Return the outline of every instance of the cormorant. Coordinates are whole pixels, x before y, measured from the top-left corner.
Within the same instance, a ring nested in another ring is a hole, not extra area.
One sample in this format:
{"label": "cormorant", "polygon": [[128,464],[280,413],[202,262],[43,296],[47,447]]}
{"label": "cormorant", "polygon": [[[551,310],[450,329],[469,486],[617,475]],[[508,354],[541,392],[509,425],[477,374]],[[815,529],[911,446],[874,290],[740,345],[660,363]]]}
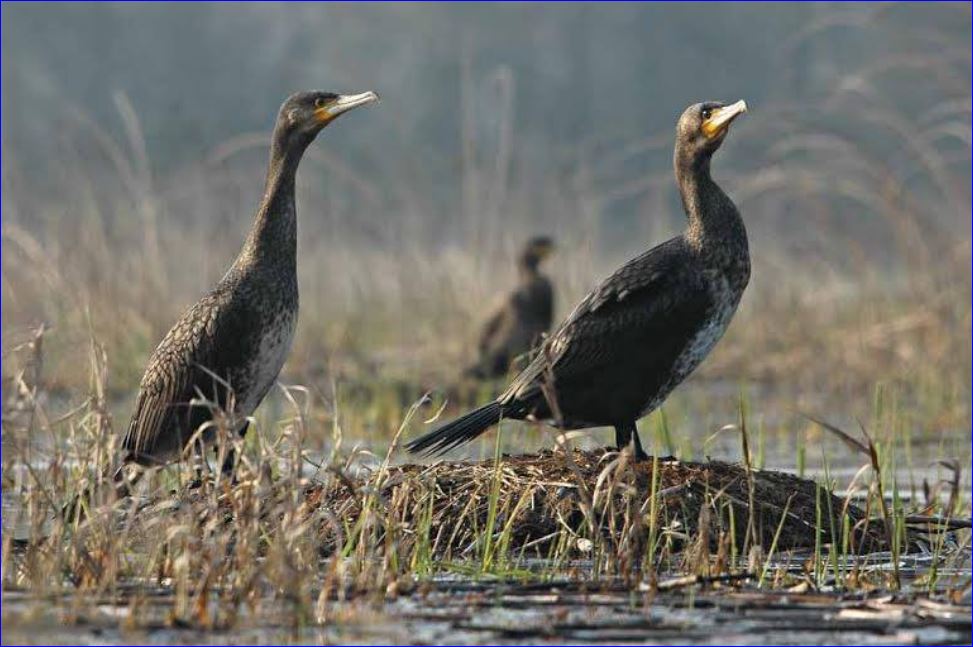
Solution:
{"label": "cormorant", "polygon": [[514,360],[530,350],[551,327],[553,314],[553,291],[549,278],[539,271],[539,264],[553,251],[553,241],[544,235],[529,239],[518,259],[519,284],[515,290],[508,295],[483,326],[479,342],[479,357],[477,363],[467,370],[468,375],[483,379],[495,378],[505,375]]}
{"label": "cormorant", "polygon": [[[213,419],[212,405],[230,413],[235,432],[244,435],[248,417],[272,387],[289,353],[298,315],[298,290],[296,270],[297,226],[294,177],[304,152],[320,131],[342,113],[378,100],[373,92],[349,95],[312,91],[293,94],[281,105],[273,132],[265,189],[247,239],[233,264],[214,288],[181,316],[153,353],[142,378],[131,421],[123,442],[124,464],[161,465],[178,459],[199,428]],[[204,440],[212,440],[215,431],[211,428],[202,434]]]}
{"label": "cormorant", "polygon": [[534,359],[496,400],[439,427],[407,445],[410,452],[441,453],[473,439],[504,418],[547,420],[562,430],[613,425],[618,449],[633,443],[636,458],[646,458],[635,427],[637,420],[659,406],[671,391],[701,363],[726,330],[750,277],[750,262],[746,230],[737,208],[710,176],[710,159],[723,141],[733,120],[748,109],[742,100],[730,105],[711,101],[687,107],[677,123],[673,166],[689,224],[684,232],[628,262],[583,299],[544,344]]}

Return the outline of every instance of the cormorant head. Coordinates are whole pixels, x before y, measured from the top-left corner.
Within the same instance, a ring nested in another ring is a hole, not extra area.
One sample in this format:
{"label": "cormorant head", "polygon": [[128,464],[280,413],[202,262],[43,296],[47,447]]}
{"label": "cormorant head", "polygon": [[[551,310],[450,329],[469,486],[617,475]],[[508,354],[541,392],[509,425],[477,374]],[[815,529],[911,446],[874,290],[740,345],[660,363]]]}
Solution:
{"label": "cormorant head", "polygon": [[520,262],[523,267],[530,269],[534,269],[547,257],[551,254],[554,249],[554,243],[551,237],[545,236],[537,236],[528,240],[521,254]]}
{"label": "cormorant head", "polygon": [[692,105],[685,110],[678,121],[677,130],[676,156],[687,160],[698,161],[709,158],[719,147],[727,134],[730,124],[739,116],[748,110],[745,101],[741,100],[729,105],[719,102],[705,102]]}
{"label": "cormorant head", "polygon": [[312,141],[318,132],[339,116],[355,108],[377,101],[379,97],[373,92],[344,95],[321,91],[305,91],[296,93],[287,98],[280,108],[275,129],[276,137],[286,149],[298,144],[305,146]]}

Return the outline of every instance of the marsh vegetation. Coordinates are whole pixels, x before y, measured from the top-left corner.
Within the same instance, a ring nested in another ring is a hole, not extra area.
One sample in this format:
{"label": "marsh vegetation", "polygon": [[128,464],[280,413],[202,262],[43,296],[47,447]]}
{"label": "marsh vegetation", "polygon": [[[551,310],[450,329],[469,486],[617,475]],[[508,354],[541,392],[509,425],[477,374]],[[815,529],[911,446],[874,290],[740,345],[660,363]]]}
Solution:
{"label": "marsh vegetation", "polygon": [[[101,475],[115,460],[144,360],[180,311],[220,276],[242,242],[265,162],[269,111],[282,97],[270,86],[254,120],[184,151],[161,146],[137,93],[105,91],[100,111],[64,107],[57,136],[30,152],[8,139],[7,100],[27,73],[4,71],[3,245],[3,641],[517,641],[964,642],[970,639],[971,312],[969,6],[852,5],[839,8],[804,7],[759,18],[771,36],[751,42],[751,57],[776,61],[764,79],[737,78],[753,112],[721,152],[720,180],[742,211],[751,235],[753,281],[725,338],[696,374],[640,425],[651,460],[635,466],[626,453],[605,452],[609,430],[567,434],[511,421],[443,462],[408,465],[399,448],[435,420],[495,394],[501,384],[463,382],[484,307],[514,280],[511,260],[526,236],[551,232],[559,243],[548,269],[557,290],[558,316],[619,263],[677,231],[683,218],[670,171],[673,115],[647,123],[599,121],[604,106],[589,107],[589,119],[543,128],[530,106],[533,68],[482,45],[492,25],[449,54],[450,88],[437,90],[460,133],[457,141],[416,142],[425,125],[396,119],[408,110],[380,87],[388,120],[361,150],[341,136],[310,151],[298,179],[301,311],[296,342],[277,388],[255,415],[234,483],[215,470],[196,487],[188,464],[152,471],[128,499],[116,499]],[[347,8],[288,14],[281,27],[291,37],[315,29],[382,29]],[[617,21],[656,18],[616,6],[602,19],[565,7],[571,28],[627,32]],[[452,8],[426,28],[444,34],[477,18]],[[82,517],[63,517],[63,504],[90,487],[96,495]],[[744,28],[731,21],[729,35],[700,31],[725,54]],[[399,19],[426,24],[428,8],[398,7]],[[4,7],[5,65],[10,20],[38,20]],[[697,9],[680,9],[671,18],[686,29]],[[377,61],[339,72],[379,75]],[[263,23],[260,13],[239,13],[237,26]],[[497,11],[513,23],[517,9]]]}

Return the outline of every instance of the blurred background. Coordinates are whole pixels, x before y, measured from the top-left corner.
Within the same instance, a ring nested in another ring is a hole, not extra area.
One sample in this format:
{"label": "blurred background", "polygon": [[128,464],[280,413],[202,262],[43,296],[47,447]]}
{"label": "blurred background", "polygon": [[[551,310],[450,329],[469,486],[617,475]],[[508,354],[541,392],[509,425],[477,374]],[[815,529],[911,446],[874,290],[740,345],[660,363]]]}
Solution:
{"label": "blurred background", "polygon": [[[671,170],[674,123],[685,106],[700,100],[746,100],[750,106],[713,162],[714,175],[740,207],[750,233],[754,277],[731,329],[695,377],[646,424],[678,436],[673,452],[734,458],[733,449],[707,444],[714,430],[738,419],[741,402],[766,434],[768,455],[792,461],[793,446],[821,442],[799,411],[924,444],[969,463],[971,320],[971,11],[969,3],[445,4],[4,4],[2,8],[2,311],[5,395],[20,374],[18,359],[42,322],[48,327],[38,379],[43,395],[65,411],[90,397],[93,357],[104,351],[109,401],[121,428],[148,354],[178,315],[220,277],[242,244],[263,185],[269,135],[280,101],[297,89],[379,92],[383,102],[338,120],[311,147],[299,173],[301,321],[282,382],[305,386],[323,446],[337,421],[356,443],[387,443],[409,403],[429,389],[441,397],[475,353],[476,328],[516,276],[513,258],[527,236],[552,234],[559,246],[548,267],[557,291],[556,319],[618,264],[679,232],[685,222]],[[278,393],[265,408],[270,421],[287,407]],[[550,444],[534,431],[524,448]]]}

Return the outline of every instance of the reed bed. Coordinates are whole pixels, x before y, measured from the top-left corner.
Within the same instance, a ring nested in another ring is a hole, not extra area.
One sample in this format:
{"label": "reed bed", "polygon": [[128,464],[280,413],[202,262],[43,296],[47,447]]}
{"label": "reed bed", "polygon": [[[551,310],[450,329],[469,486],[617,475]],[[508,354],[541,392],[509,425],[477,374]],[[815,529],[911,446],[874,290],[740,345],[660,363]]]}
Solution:
{"label": "reed bed", "polygon": [[[431,199],[410,175],[371,179],[324,147],[311,149],[299,175],[301,323],[280,389],[259,412],[246,443],[224,437],[217,450],[240,449],[234,481],[201,464],[202,480],[185,464],[152,471],[122,499],[106,478],[119,461],[118,441],[144,360],[179,312],[219,277],[240,245],[260,184],[267,136],[243,132],[179,168],[159,173],[148,156],[138,113],[123,93],[115,97],[121,136],[80,113],[67,118],[58,139],[59,160],[40,189],[4,155],[2,246],[4,600],[27,605],[18,625],[99,622],[119,631],[182,628],[204,634],[262,624],[302,637],[372,617],[348,601],[391,601],[427,595],[464,632],[477,620],[454,605],[495,595],[532,601],[538,586],[554,586],[568,600],[602,591],[604,604],[648,615],[654,599],[674,608],[711,605],[718,630],[730,605],[780,605],[787,595],[854,627],[944,627],[969,634],[970,558],[971,299],[969,51],[943,45],[934,29],[900,41],[901,55],[846,71],[826,95],[794,102],[781,87],[733,133],[714,171],[740,206],[751,233],[755,276],[730,331],[697,375],[642,426],[657,456],[647,463],[543,430],[511,426],[474,446],[484,460],[405,464],[397,446],[431,409],[489,397],[498,385],[456,386],[486,304],[514,279],[509,259],[527,234],[552,233],[560,248],[550,265],[562,313],[621,261],[676,232],[683,222],[670,171],[671,127],[599,137],[563,152],[563,173],[533,181],[518,157],[512,71],[464,72],[464,130],[459,198]],[[476,88],[497,82],[503,101],[493,155],[476,146]],[[828,12],[785,42],[779,60],[791,61],[834,22]],[[792,456],[795,476],[765,469],[765,450],[776,441]],[[860,11],[850,29],[878,29],[895,4]],[[588,637],[570,610],[546,636]],[[924,87],[908,106],[887,100],[889,87]],[[737,463],[707,460],[712,447],[730,448]],[[657,623],[692,637],[690,626],[667,618]],[[633,633],[600,633],[622,641],[647,629],[633,620]],[[538,441],[556,450],[521,456]],[[524,635],[496,626],[495,639]],[[104,607],[122,611],[105,621]]]}

